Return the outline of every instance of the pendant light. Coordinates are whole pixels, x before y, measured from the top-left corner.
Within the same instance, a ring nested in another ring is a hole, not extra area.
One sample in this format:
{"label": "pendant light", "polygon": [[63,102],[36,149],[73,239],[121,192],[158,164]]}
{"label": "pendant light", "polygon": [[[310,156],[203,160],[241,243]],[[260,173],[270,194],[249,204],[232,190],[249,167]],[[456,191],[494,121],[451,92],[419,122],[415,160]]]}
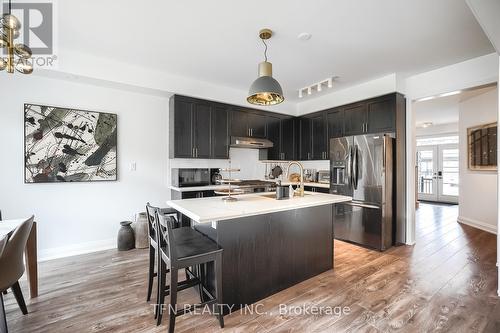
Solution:
{"label": "pendant light", "polygon": [[250,87],[247,101],[252,104],[264,106],[275,105],[283,102],[284,100],[283,92],[279,82],[272,77],[272,64],[267,61],[267,47],[266,40],[270,39],[272,35],[272,31],[269,29],[262,29],[259,33],[259,37],[260,37],[265,46],[264,56],[266,61],[259,63],[259,77],[254,81]]}
{"label": "pendant light", "polygon": [[15,41],[19,36],[19,32],[21,28],[21,23],[15,16],[11,14],[11,1],[9,0],[9,9],[8,14],[4,14],[0,20],[0,49],[6,48],[6,58],[0,57],[0,71],[6,69],[8,73],[14,73],[14,69],[23,74],[31,74],[33,71],[32,63],[29,61],[32,55],[32,51],[28,46],[19,43],[15,45]]}

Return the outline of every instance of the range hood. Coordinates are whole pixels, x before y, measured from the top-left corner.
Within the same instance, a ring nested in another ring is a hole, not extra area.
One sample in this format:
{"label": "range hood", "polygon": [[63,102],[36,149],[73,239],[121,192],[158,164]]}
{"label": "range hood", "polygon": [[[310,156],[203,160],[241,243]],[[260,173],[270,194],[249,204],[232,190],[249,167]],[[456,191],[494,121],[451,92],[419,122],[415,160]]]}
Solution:
{"label": "range hood", "polygon": [[261,149],[270,148],[274,146],[273,142],[269,141],[271,140],[257,138],[247,137],[238,137],[232,136],[231,138],[231,142],[230,146],[232,147],[243,148],[248,148]]}

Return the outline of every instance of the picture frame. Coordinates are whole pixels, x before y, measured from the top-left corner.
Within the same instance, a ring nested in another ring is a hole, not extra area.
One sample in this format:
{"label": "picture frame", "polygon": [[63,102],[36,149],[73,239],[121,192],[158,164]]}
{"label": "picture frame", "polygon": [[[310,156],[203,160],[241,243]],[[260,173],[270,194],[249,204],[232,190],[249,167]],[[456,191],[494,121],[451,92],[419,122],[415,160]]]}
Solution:
{"label": "picture frame", "polygon": [[118,180],[117,115],[112,113],[84,110],[76,108],[52,106],[39,104],[24,103],[24,182],[28,184],[35,183],[93,182],[106,181],[114,181]]}
{"label": "picture frame", "polygon": [[467,129],[467,141],[468,163],[468,169],[472,171],[495,171],[498,169],[497,162],[497,122],[494,122],[472,127]]}

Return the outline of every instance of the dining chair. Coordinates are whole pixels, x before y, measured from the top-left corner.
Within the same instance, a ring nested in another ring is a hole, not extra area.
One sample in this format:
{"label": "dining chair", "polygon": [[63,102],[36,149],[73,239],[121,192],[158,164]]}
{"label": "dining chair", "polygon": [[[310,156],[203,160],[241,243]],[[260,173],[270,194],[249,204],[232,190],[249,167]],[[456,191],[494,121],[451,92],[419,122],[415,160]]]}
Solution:
{"label": "dining chair", "polygon": [[7,326],[4,306],[3,301],[3,292],[8,289],[11,288],[15,298],[24,316],[28,313],[22,292],[19,284],[19,280],[24,273],[25,269],[23,258],[23,255],[26,245],[34,220],[34,216],[31,216],[17,227],[7,241],[0,256],[0,270],[3,274],[0,274],[0,302],[1,312],[0,316],[3,316],[3,323],[0,323],[0,326],[5,326],[4,332],[7,332]]}
{"label": "dining chair", "polygon": [[[197,308],[208,306],[212,306],[212,313],[217,316],[221,328],[224,327],[222,300],[222,257],[223,249],[218,244],[199,232],[188,227],[172,228],[175,221],[171,216],[160,215],[157,211],[156,215],[157,229],[157,236],[159,248],[158,261],[158,304],[157,325],[161,324],[165,296],[169,295],[170,300],[168,309],[169,319],[169,333],[174,333],[176,317],[192,311]],[[202,284],[203,277],[193,272],[190,268],[203,265],[214,262],[215,274],[215,295]],[[177,292],[196,286],[199,286],[201,303],[177,309]],[[178,269],[185,269],[187,275],[184,281],[178,281]],[[166,282],[167,271],[170,273],[168,286]]]}

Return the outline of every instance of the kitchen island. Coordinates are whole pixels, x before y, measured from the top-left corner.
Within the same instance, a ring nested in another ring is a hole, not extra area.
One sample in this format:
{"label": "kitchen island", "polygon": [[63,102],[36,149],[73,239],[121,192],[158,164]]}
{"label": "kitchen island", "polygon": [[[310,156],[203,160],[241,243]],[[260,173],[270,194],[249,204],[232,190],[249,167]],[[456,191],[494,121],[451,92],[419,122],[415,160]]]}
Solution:
{"label": "kitchen island", "polygon": [[[276,200],[273,193],[257,193],[238,196],[238,201],[226,202],[217,197],[167,201],[168,205],[193,220],[195,228],[218,243],[224,249],[222,270],[223,280],[223,302],[226,306],[226,313],[256,302],[264,298],[323,272],[333,268],[333,204],[350,201],[351,197],[311,192],[306,192],[304,197],[296,197],[286,200]],[[206,286],[213,291],[213,268],[209,265],[206,271]]]}

